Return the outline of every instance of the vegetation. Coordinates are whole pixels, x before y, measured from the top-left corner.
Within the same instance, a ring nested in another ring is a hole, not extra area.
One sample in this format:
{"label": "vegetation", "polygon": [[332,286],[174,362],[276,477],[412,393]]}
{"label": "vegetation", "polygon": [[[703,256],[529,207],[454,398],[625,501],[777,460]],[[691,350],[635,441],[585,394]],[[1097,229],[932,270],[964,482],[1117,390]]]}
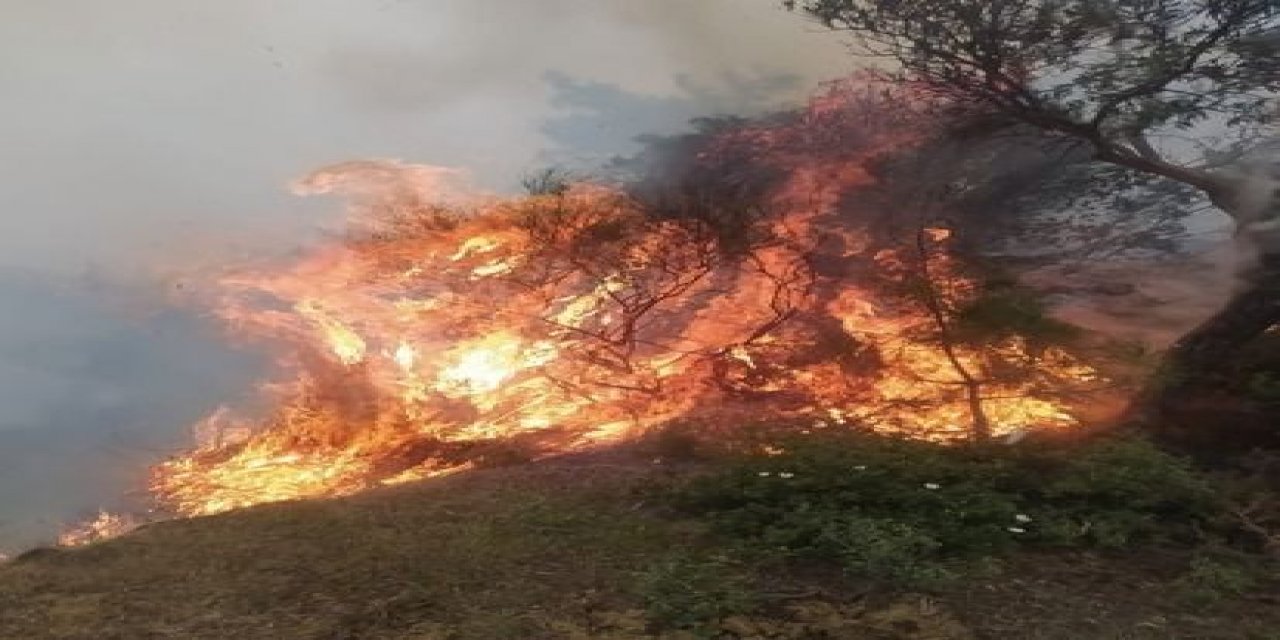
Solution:
{"label": "vegetation", "polygon": [[[667,639],[1274,638],[1280,625],[1280,462],[1267,453],[1219,459],[1212,471],[1137,434],[1001,434],[1034,418],[995,423],[984,406],[999,399],[1036,397],[1053,384],[1043,354],[1080,337],[1006,277],[980,277],[964,237],[944,219],[969,188],[945,172],[885,185],[872,174],[953,163],[950,154],[891,154],[900,142],[876,136],[920,115],[895,109],[903,87],[915,87],[969,125],[1035,131],[1124,170],[1175,182],[1176,199],[1192,188],[1233,216],[1262,255],[1245,291],[1173,349],[1152,399],[1201,431],[1222,423],[1212,411],[1191,412],[1184,401],[1213,389],[1248,398],[1273,436],[1280,391],[1274,328],[1280,319],[1280,250],[1274,242],[1279,191],[1250,200],[1260,174],[1224,169],[1248,157],[1247,140],[1268,125],[1280,66],[1257,63],[1279,53],[1280,10],[1273,0],[998,0],[940,3],[922,0],[810,0],[785,3],[855,36],[866,53],[892,59],[899,87],[882,95],[861,85],[824,109],[777,115],[754,126],[740,119],[707,120],[693,134],[651,141],[644,154],[613,168],[641,164],[651,173],[598,201],[573,188],[573,176],[552,169],[527,177],[528,200],[499,210],[537,260],[511,260],[501,291],[527,290],[538,321],[576,336],[562,346],[567,360],[601,375],[575,382],[546,378],[559,389],[625,389],[645,404],[714,384],[717,407],[858,407],[855,394],[824,404],[790,398],[782,381],[815,377],[819,360],[850,395],[902,346],[857,339],[845,325],[884,317],[832,314],[844,283],[896,291],[898,305],[922,307],[903,343],[938,347],[956,374],[940,381],[910,370],[902,386],[933,384],[964,389],[971,442],[945,444],[861,432],[846,412],[832,422],[687,418],[626,447],[544,460],[521,436],[556,437],[555,429],[517,429],[498,443],[460,445],[457,461],[410,439],[390,448],[400,466],[378,480],[404,482],[427,458],[468,463],[471,471],[337,500],[281,503],[144,527],[127,536],[77,549],[39,549],[0,567],[0,637],[67,638]],[[789,237],[763,205],[796,159],[816,160],[821,169],[857,167],[858,178],[832,187],[801,227],[867,228],[867,238]],[[744,338],[694,351],[658,340],[673,324],[737,311],[705,300],[743,282],[764,286],[771,299]],[[458,230],[465,216],[411,208],[359,242],[417,256],[422,245],[396,243]],[[1170,157],[1155,138],[1208,123],[1225,124],[1238,139],[1192,165]],[[673,387],[652,363],[657,345],[703,358],[709,377]],[[582,285],[610,309],[587,322],[559,322],[565,284]],[[357,428],[345,406],[324,421],[348,444]],[[418,415],[397,404],[395,427],[417,438]],[[876,197],[912,211],[893,224],[880,220]],[[796,330],[786,357],[768,358],[783,325]],[[839,204],[861,187],[872,214]],[[888,404],[920,408],[937,398],[906,394]],[[476,256],[465,285],[493,260]],[[908,414],[880,429],[911,428]],[[333,389],[346,391],[352,377],[334,376]],[[523,406],[522,395],[486,408]],[[459,427],[478,415],[458,409]],[[492,309],[515,307],[505,294]]]}
{"label": "vegetation", "polygon": [[[1148,395],[1154,426],[1173,426],[1190,394],[1220,384],[1224,370],[1252,341],[1280,321],[1280,248],[1271,229],[1280,215],[1274,163],[1267,158],[1266,144],[1275,137],[1275,87],[1280,86],[1280,37],[1280,6],[1271,0],[1119,0],[1101,3],[1090,0],[1063,0],[958,2],[854,0],[790,0],[784,4],[853,36],[861,54],[891,60],[889,78],[918,87],[954,111],[980,117],[992,127],[1017,127],[1039,132],[1070,150],[1083,149],[1099,161],[1194,188],[1235,220],[1238,230],[1260,253],[1256,266],[1242,276],[1247,283],[1220,312],[1180,340],[1168,355],[1168,367],[1179,372]],[[1199,151],[1181,154],[1169,140],[1198,139]],[[1204,130],[1217,128],[1229,135],[1212,137]]]}
{"label": "vegetation", "polygon": [[[497,639],[506,638],[1062,638],[1264,638],[1280,621],[1280,604],[1264,596],[1277,586],[1261,542],[1236,519],[1237,500],[1266,490],[1210,477],[1140,441],[1028,442],[1018,446],[950,447],[862,436],[777,438],[795,425],[771,424],[748,430],[738,442],[698,441],[674,435],[658,436],[636,449],[494,468],[339,500],[268,505],[218,516],[151,525],[122,538],[72,550],[38,550],[0,567],[0,636],[43,638],[336,638]],[[763,446],[781,454],[752,454]]]}
{"label": "vegetation", "polygon": [[783,453],[748,456],[695,482],[680,491],[680,503],[689,511],[709,518],[719,532],[787,556],[837,560],[853,574],[921,587],[955,575],[956,561],[989,558],[1015,548],[1126,548],[1155,543],[1195,543],[1201,541],[1222,509],[1208,480],[1192,471],[1185,462],[1137,440],[1102,441],[1081,446],[1033,444],[1008,447],[951,447],[871,436],[851,437],[809,437],[788,442]]}

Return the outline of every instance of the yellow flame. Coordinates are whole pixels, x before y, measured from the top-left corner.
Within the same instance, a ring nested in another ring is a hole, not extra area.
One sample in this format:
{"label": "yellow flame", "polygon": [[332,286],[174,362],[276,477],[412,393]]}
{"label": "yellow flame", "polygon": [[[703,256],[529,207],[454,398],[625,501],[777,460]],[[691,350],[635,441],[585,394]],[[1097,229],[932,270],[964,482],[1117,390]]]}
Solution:
{"label": "yellow flame", "polygon": [[[687,233],[671,221],[655,222],[634,198],[606,187],[576,187],[554,199],[554,218],[539,228],[547,199],[497,201],[461,210],[444,224],[396,226],[415,214],[398,207],[379,236],[317,249],[286,270],[238,277],[228,282],[222,315],[249,331],[329,354],[347,367],[317,366],[312,357],[283,358],[289,380],[273,387],[274,411],[258,421],[218,413],[201,428],[213,434],[202,447],[156,467],[152,488],[162,505],[184,515],[208,514],[270,501],[350,494],[372,486],[432,477],[467,467],[449,455],[459,442],[533,436],[551,453],[627,437],[640,428],[706,408],[801,418],[812,426],[855,425],[937,439],[963,436],[969,419],[962,382],[950,360],[928,339],[930,320],[917,301],[853,275],[871,270],[901,280],[914,263],[911,254],[882,246],[878,236],[851,223],[843,208],[849,188],[870,182],[873,174],[848,154],[807,156],[796,151],[796,140],[831,138],[767,128],[749,132],[753,156],[787,169],[787,178],[763,204],[778,212],[768,227],[779,239],[747,259],[716,254],[705,277],[669,288],[704,265]],[[958,360],[983,377],[983,402],[996,433],[1075,424],[1062,403],[1036,397],[1033,381],[990,377],[992,360],[1027,362],[1062,379],[1092,380],[1097,374],[1065,353],[1032,349],[1011,339],[984,352],[962,349]],[[831,245],[827,258],[862,262],[843,276],[815,272],[783,291],[793,265],[810,264],[810,253]],[[940,245],[934,272],[948,298],[963,300],[976,286],[951,265]],[[905,136],[876,131],[870,155],[900,145]],[[786,303],[793,319],[760,334]],[[577,254],[584,241],[604,244],[604,250]],[[942,244],[950,232],[930,228],[929,239]],[[255,306],[265,296],[280,303],[269,312]]]}
{"label": "yellow flame", "polygon": [[466,395],[491,392],[517,373],[520,366],[520,340],[509,335],[500,333],[485,338],[475,344],[467,345],[454,353],[453,362],[441,371],[439,389],[448,395]]}
{"label": "yellow flame", "polygon": [[141,523],[128,515],[110,513],[101,509],[95,518],[63,532],[58,538],[58,545],[66,547],[82,546],[91,543],[116,537],[137,528]]}

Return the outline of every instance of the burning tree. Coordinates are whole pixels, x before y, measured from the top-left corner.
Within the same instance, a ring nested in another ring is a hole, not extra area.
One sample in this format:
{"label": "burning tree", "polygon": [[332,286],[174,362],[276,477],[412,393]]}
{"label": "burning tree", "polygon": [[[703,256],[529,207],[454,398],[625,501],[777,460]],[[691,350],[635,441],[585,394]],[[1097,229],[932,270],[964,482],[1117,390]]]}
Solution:
{"label": "burning tree", "polygon": [[947,231],[930,225],[927,240],[905,244],[884,229],[874,201],[858,197],[876,182],[870,164],[911,146],[928,133],[908,96],[857,81],[832,85],[805,109],[705,131],[688,145],[683,171],[621,187],[545,174],[531,178],[526,196],[500,197],[462,191],[449,171],[390,162],[350,163],[318,172],[302,183],[307,191],[339,192],[352,199],[354,220],[343,237],[309,250],[290,264],[236,270],[217,279],[206,299],[231,326],[279,355],[280,376],[265,386],[274,408],[256,419],[222,411],[202,423],[204,446],[157,466],[152,486],[163,507],[183,515],[211,513],[272,500],[340,494],[465,469],[513,445],[535,457],[615,441],[675,417],[769,415],[939,439],[984,437],[1026,428],[1071,426],[1078,423],[1050,383],[1088,386],[1098,374],[1063,349],[1033,344],[1016,332],[972,341],[958,322],[983,289],[954,256]]}
{"label": "burning tree", "polygon": [[1242,272],[1242,287],[1223,309],[1175,344],[1168,353],[1171,380],[1152,396],[1153,406],[1167,414],[1188,391],[1210,385],[1253,339],[1280,322],[1280,246],[1274,230],[1280,221],[1279,175],[1266,134],[1274,123],[1276,90],[1280,85],[1280,6],[1272,0],[988,0],[976,2],[940,2],[908,0],[796,0],[785,2],[833,28],[853,33],[859,54],[890,60],[893,68],[880,75],[909,85],[998,125],[1017,125],[1049,134],[1053,139],[1090,150],[1096,160],[1197,188],[1231,218],[1257,258]]}

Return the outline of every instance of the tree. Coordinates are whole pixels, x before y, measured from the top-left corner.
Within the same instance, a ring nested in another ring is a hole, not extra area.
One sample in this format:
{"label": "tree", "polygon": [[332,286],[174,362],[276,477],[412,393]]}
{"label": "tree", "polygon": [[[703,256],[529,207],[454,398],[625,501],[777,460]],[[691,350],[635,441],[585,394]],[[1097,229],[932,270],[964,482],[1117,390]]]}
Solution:
{"label": "tree", "polygon": [[1095,160],[1194,187],[1234,220],[1239,237],[1257,254],[1250,267],[1241,271],[1242,285],[1225,307],[1173,345],[1165,358],[1171,374],[1146,406],[1166,415],[1177,399],[1214,382],[1244,346],[1280,321],[1280,163],[1275,163],[1275,146],[1262,142],[1275,135],[1277,94],[1280,90],[1280,1],[1264,0],[793,0],[783,3],[835,29],[852,33],[856,53],[889,61],[880,75],[914,85],[944,104],[1004,125],[1031,127],[1060,142],[1089,150]]}

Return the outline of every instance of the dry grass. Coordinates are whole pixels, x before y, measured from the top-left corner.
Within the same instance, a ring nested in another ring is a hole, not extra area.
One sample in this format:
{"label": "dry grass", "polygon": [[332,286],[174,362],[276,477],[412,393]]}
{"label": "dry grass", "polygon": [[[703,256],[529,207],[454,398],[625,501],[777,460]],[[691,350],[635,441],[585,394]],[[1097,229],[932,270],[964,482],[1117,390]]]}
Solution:
{"label": "dry grass", "polygon": [[[524,468],[476,473],[468,477],[382,491],[344,500],[271,505],[222,516],[153,525],[121,539],[72,551],[43,553],[0,569],[0,638],[162,638],[416,638],[443,624],[467,638],[526,638],[547,617],[571,617],[582,608],[584,594],[611,592],[649,557],[692,542],[693,533],[630,511],[628,505],[601,496],[626,494],[632,473],[605,477],[604,469]],[[575,484],[573,495],[561,489]]]}

